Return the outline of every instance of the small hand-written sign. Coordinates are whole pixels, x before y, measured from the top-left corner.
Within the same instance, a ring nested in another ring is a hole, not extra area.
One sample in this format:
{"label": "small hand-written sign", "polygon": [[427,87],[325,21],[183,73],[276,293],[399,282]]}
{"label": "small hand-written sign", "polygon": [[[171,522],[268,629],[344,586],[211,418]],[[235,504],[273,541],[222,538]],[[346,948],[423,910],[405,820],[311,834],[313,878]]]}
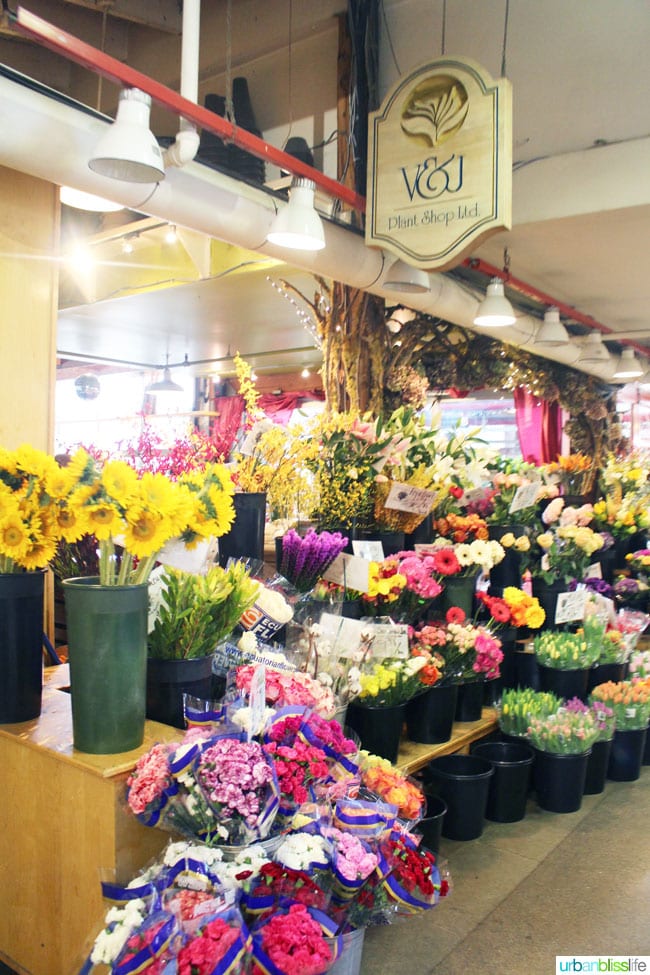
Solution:
{"label": "small hand-written sign", "polygon": [[363,593],[367,593],[369,589],[369,577],[370,561],[353,555],[352,556],[341,552],[323,575],[324,580],[336,583],[348,589]]}
{"label": "small hand-written sign", "polygon": [[530,507],[536,504],[539,491],[539,484],[532,483],[532,484],[521,485],[516,492],[509,508],[509,513],[513,513],[522,509]]}
{"label": "small hand-written sign", "polygon": [[588,566],[584,576],[585,579],[596,578],[602,579],[602,566],[600,562],[595,562]]}
{"label": "small hand-written sign", "polygon": [[404,511],[418,514],[427,515],[434,506],[437,496],[436,492],[397,482],[391,485],[388,496],[384,504],[387,509]]}
{"label": "small hand-written sign", "polygon": [[372,636],[372,659],[394,658],[405,659],[409,657],[408,624],[403,624],[364,623],[364,629],[369,631]]}
{"label": "small hand-written sign", "polygon": [[503,78],[495,81],[484,68],[468,58],[443,57],[420,66],[398,81],[387,94],[379,110],[369,116],[369,133],[366,244],[387,249],[414,266],[439,270],[459,264],[462,256],[484,238],[511,225],[512,168],[512,106],[510,82]]}
{"label": "small hand-written sign", "polygon": [[320,620],[321,632],[321,638],[327,640],[335,652],[337,656],[346,657],[356,654],[360,646],[362,632],[368,624],[358,620],[327,613],[323,613]]}
{"label": "small hand-written sign", "polygon": [[555,617],[554,624],[559,624],[583,619],[588,591],[585,589],[569,592],[560,593],[557,598]]}

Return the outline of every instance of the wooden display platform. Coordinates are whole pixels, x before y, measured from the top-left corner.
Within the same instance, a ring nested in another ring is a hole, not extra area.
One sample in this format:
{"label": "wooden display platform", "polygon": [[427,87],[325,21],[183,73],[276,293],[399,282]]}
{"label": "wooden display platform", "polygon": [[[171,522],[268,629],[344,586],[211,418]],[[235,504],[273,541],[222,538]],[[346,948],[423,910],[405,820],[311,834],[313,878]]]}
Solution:
{"label": "wooden display platform", "polygon": [[144,742],[138,749],[119,755],[88,755],[72,748],[72,722],[69,693],[62,689],[68,685],[68,666],[46,668],[41,717],[30,722],[0,725],[0,763],[4,795],[0,835],[0,886],[4,893],[4,906],[0,913],[0,959],[16,971],[37,975],[72,975],[77,972],[102,924],[107,907],[99,885],[103,878],[125,883],[162,850],[169,834],[142,826],[124,804],[124,785],[138,758],[158,741],[178,739],[182,732],[165,725],[147,721]]}
{"label": "wooden display platform", "polygon": [[471,743],[485,737],[498,728],[496,708],[488,707],[483,708],[481,720],[473,722],[457,722],[453,724],[451,740],[438,744],[419,744],[403,739],[401,742],[396,766],[403,774],[411,774],[418,771],[434,758],[444,755],[455,753],[468,753]]}
{"label": "wooden display platform", "polygon": [[[46,668],[41,717],[30,722],[0,726],[0,766],[3,770],[4,811],[0,833],[0,884],[5,894],[5,908],[0,911],[0,960],[24,975],[76,975],[102,924],[108,904],[101,896],[101,879],[126,883],[165,847],[170,834],[141,825],[124,804],[124,785],[138,758],[157,742],[178,740],[183,733],[169,726],[147,720],[144,742],[138,749],[118,755],[89,755],[73,749],[68,665]],[[469,749],[469,744],[496,729],[496,711],[486,708],[480,721],[454,725],[451,741],[434,746],[402,741],[398,766],[405,774],[417,771],[435,756]]]}

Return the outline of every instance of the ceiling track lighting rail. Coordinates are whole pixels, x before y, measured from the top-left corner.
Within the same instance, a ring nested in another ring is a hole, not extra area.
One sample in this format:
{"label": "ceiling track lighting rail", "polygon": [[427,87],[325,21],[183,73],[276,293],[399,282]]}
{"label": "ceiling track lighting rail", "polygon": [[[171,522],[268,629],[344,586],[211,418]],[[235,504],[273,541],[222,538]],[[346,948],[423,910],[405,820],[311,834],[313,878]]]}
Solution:
{"label": "ceiling track lighting rail", "polygon": [[221,117],[183,97],[173,90],[86,43],[19,6],[15,14],[9,15],[12,25],[20,32],[29,36],[44,46],[113,82],[131,88],[136,88],[150,96],[152,100],[200,128],[210,132],[257,157],[297,176],[311,180],[326,193],[360,212],[365,212],[366,200],[363,196],[303,162]]}

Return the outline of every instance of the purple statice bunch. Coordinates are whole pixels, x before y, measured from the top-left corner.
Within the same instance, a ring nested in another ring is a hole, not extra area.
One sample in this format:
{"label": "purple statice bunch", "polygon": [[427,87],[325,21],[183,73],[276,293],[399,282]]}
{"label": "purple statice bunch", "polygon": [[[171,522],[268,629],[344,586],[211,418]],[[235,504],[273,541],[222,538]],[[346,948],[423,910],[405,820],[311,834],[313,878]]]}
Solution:
{"label": "purple statice bunch", "polygon": [[282,538],[282,554],[279,572],[301,592],[309,592],[327,569],[347,545],[348,539],[339,532],[318,531],[311,530],[302,538],[295,530],[291,529]]}
{"label": "purple statice bunch", "polygon": [[588,577],[578,584],[577,580],[573,580],[568,587],[569,591],[574,591],[579,584],[585,586],[589,591],[594,592],[607,598],[613,599],[615,594],[614,587],[605,580],[598,577]]}

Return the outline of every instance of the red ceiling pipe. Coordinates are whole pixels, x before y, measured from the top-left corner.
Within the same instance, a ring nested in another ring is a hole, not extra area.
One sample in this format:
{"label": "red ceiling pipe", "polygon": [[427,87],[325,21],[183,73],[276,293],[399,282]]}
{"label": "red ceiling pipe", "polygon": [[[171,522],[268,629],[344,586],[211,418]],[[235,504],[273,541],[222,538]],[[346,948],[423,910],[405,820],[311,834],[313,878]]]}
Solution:
{"label": "red ceiling pipe", "polygon": [[328,195],[340,200],[359,212],[366,212],[366,198],[346,186],[241,128],[229,121],[186,99],[171,89],[51,24],[19,6],[15,15],[10,18],[17,29],[55,52],[112,81],[127,87],[137,88],[145,92],[156,102],[181,117],[246,151],[295,175],[310,179]]}
{"label": "red ceiling pipe", "polygon": [[511,288],[548,306],[556,307],[562,315],[571,320],[607,334],[612,333],[613,330],[595,320],[590,316],[583,314],[570,305],[565,304],[536,288],[517,278],[512,276],[508,270],[499,268],[479,258],[468,258],[463,261],[463,265],[469,268],[477,270],[490,277],[498,277]]}

